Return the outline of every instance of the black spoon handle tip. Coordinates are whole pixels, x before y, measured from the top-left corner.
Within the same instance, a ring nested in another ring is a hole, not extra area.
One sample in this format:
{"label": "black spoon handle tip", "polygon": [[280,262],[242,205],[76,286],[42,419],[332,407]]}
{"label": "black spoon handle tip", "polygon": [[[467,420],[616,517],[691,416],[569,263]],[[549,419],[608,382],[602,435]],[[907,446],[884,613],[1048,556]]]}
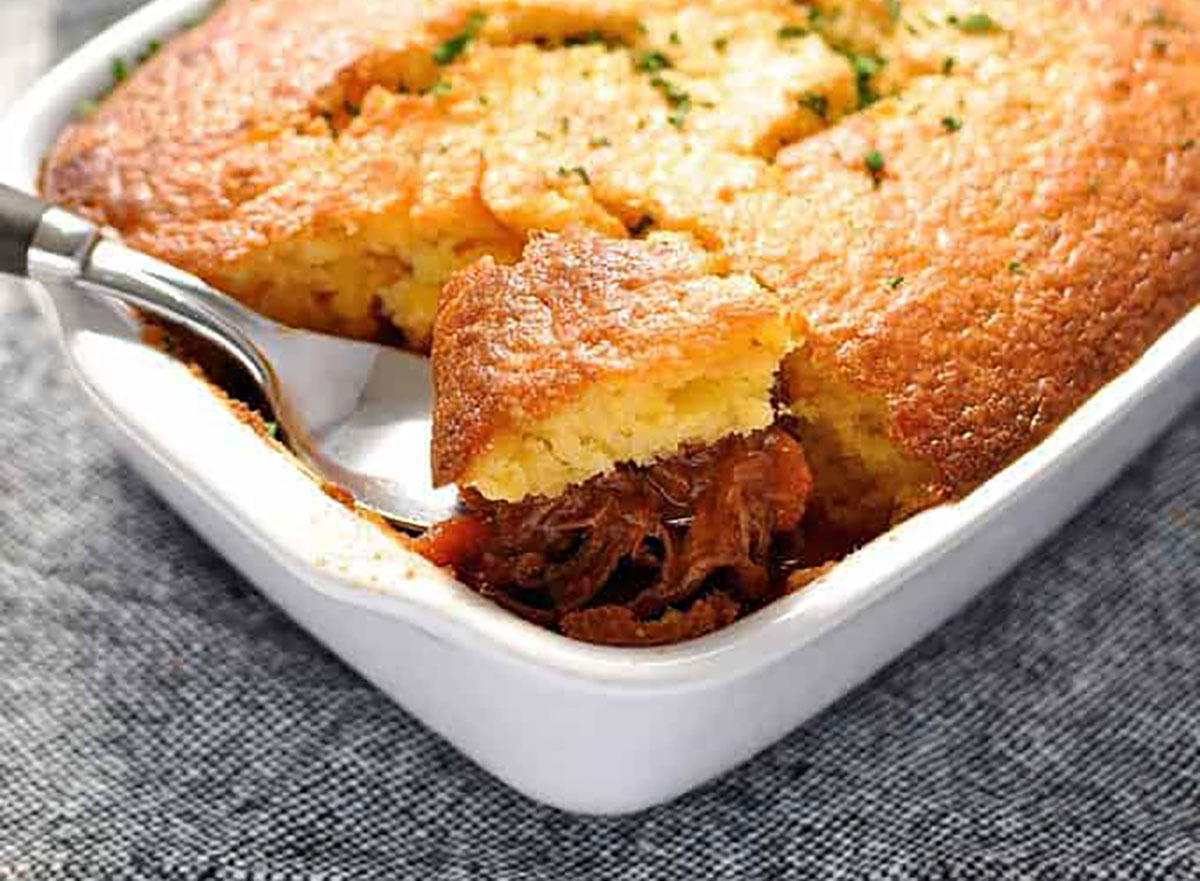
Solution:
{"label": "black spoon handle tip", "polygon": [[28,272],[28,254],[42,217],[51,206],[42,200],[5,185],[0,185],[0,272],[25,278]]}

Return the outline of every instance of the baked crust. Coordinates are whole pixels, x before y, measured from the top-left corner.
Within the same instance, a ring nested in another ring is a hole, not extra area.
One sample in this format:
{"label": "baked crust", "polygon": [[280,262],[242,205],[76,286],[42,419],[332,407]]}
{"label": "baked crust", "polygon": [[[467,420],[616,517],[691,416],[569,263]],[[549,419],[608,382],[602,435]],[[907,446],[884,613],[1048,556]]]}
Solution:
{"label": "baked crust", "polygon": [[[988,5],[997,15],[987,27],[951,39],[974,54],[974,69],[960,76],[928,75],[943,46],[889,37],[905,82],[900,94],[783,148],[769,165],[731,159],[708,175],[654,181],[655,216],[661,223],[691,229],[735,271],[750,274],[778,295],[804,333],[804,347],[785,371],[817,385],[788,390],[806,403],[801,415],[821,420],[848,395],[882,408],[894,454],[883,462],[911,461],[915,484],[898,488],[893,511],[964,493],[1040,440],[1095,390],[1129,366],[1158,336],[1200,301],[1200,9],[1178,1],[1148,8],[1126,0],[1042,0]],[[443,395],[479,394],[452,381],[438,388]],[[838,399],[807,406],[835,385]]]}
{"label": "baked crust", "polygon": [[[198,273],[278,319],[335,332],[373,336],[392,319],[417,346],[428,340],[438,290],[450,272],[485,254],[512,263],[531,231],[584,225],[614,239],[645,226],[689,232],[727,272],[754,277],[805,327],[803,380],[829,383],[881,409],[888,443],[932,472],[942,491],[960,495],[1029,447],[1195,304],[1200,294],[1200,7],[1186,0],[989,0],[985,8],[957,0],[906,0],[896,20],[883,0],[658,2],[555,0],[408,3],[382,0],[228,0],[210,21],[174,41],[62,138],[47,163],[44,192],[118,230],[130,243]],[[472,348],[456,341],[438,347],[441,433],[439,475],[459,476],[499,429],[538,411],[544,401],[511,372],[530,359],[503,340],[528,307],[494,296],[485,323],[501,336]],[[603,374],[579,346],[539,364],[546,389],[574,388]],[[475,11],[487,14],[475,41],[443,65],[434,56],[468,26]],[[507,291],[500,267],[488,263],[451,288],[481,290],[485,276]]]}
{"label": "baked crust", "polygon": [[[733,267],[757,274],[807,320],[810,358],[860,390],[886,401],[894,437],[911,454],[934,465],[947,489],[961,495],[1046,435],[1092,393],[1130,365],[1162,333],[1200,301],[1200,6],[1186,3],[1059,2],[1026,4],[1018,21],[1037,21],[1037,36],[1018,28],[1012,35],[1012,62],[977,81],[943,79],[915,81],[899,99],[853,117],[821,136],[791,146],[777,158],[785,180],[771,216],[787,221],[763,224],[760,205],[737,205],[720,227]],[[861,168],[867,151],[877,150],[887,163],[878,187]],[[962,130],[948,133],[941,120],[961,117]]]}

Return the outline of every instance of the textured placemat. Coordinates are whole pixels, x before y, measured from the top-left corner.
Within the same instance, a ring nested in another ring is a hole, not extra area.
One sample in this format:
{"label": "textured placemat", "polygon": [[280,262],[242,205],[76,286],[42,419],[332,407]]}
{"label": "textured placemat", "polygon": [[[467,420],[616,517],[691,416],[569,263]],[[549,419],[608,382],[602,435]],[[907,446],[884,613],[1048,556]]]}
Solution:
{"label": "textured placemat", "polygon": [[[98,434],[45,329],[21,294],[4,286],[0,304],[0,879],[174,878],[179,879],[642,879],[911,878],[944,879],[1197,879],[1200,869],[1200,407],[1189,414],[1105,495],[1037,555],[947,627],[801,731],[707,788],[662,808],[624,819],[578,819],[531,803],[488,777],[349,671],[267,604],[152,495]],[[5,64],[35,68],[127,4],[68,1],[27,16],[35,2],[0,0]],[[37,21],[59,30],[38,37],[12,24]]]}

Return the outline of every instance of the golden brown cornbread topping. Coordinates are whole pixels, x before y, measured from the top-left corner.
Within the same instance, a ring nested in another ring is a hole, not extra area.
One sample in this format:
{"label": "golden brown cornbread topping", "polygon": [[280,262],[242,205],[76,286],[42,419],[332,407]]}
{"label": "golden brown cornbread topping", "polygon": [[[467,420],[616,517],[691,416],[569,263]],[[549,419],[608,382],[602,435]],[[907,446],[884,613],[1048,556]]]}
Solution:
{"label": "golden brown cornbread topping", "polygon": [[[340,333],[382,337],[394,324],[415,347],[433,346],[438,385],[437,473],[515,501],[535,489],[538,444],[560,467],[548,486],[571,482],[563,511],[592,477],[609,480],[618,461],[666,459],[698,438],[761,431],[773,416],[764,401],[777,371],[814,471],[813,509],[842,526],[859,498],[875,529],[933,499],[962,494],[1029,448],[1200,299],[1200,7],[1189,0],[613,0],[437,0],[228,0],[209,21],[171,43],[61,139],[46,169],[46,193],[115,228],[133,245],[164,256],[284,321]],[[635,627],[658,642],[727,622],[747,604],[707,588],[684,609],[593,608],[587,635],[556,611],[558,627],[600,641],[615,641]],[[588,419],[571,409],[627,416],[646,445],[589,435]],[[681,417],[679,436],[651,430],[661,412]],[[509,508],[481,504],[491,523]]]}

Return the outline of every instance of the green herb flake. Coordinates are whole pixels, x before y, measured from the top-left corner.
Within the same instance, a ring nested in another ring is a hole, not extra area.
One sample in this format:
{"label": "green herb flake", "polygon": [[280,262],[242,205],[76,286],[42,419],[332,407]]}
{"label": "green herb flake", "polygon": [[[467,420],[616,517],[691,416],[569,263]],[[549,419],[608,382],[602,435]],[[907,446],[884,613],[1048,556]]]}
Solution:
{"label": "green herb flake", "polygon": [[1180,149],[1183,153],[1194,149],[1197,145],[1197,140],[1194,138],[1188,138],[1180,144]]}
{"label": "green herb flake", "polygon": [[562,44],[567,47],[603,44],[610,47],[616,45],[616,41],[611,40],[605,33],[598,29],[593,29],[580,34],[575,34],[565,37]]}
{"label": "green herb flake", "polygon": [[155,39],[150,41],[139,55],[137,59],[139,65],[144,63],[156,55],[161,50],[163,43],[159,40]]}
{"label": "green herb flake", "polygon": [[885,0],[886,9],[890,22],[894,25],[899,22],[902,12],[902,7],[901,0]]}
{"label": "green herb flake", "polygon": [[279,427],[277,423],[273,421],[263,421],[263,427],[267,435],[273,439],[278,439]]}
{"label": "green herb flake", "polygon": [[129,64],[122,58],[113,58],[111,69],[114,83],[119,84],[123,82],[129,77],[130,71]]}
{"label": "green herb flake", "polygon": [[690,102],[690,98],[687,92],[673,83],[660,76],[656,76],[651,78],[650,82],[652,86],[661,91],[669,102],[674,106]]}
{"label": "green herb flake", "polygon": [[876,149],[872,149],[865,154],[864,159],[864,164],[867,170],[875,180],[877,185],[885,170],[886,164],[884,157],[880,151]]}
{"label": "green herb flake", "polygon": [[673,45],[681,45],[681,40],[679,35],[676,31],[672,31],[669,36],[669,42]]}
{"label": "green herb flake", "polygon": [[963,126],[963,121],[960,117],[951,115],[942,117],[941,124],[944,130],[949,133],[955,133],[961,130]]}
{"label": "green herb flake", "polygon": [[81,101],[76,105],[75,114],[80,117],[87,117],[94,113],[98,107],[98,102],[92,99],[86,99]]}
{"label": "green herb flake", "polygon": [[439,78],[437,82],[427,90],[426,94],[431,94],[436,96],[446,94],[450,92],[452,88],[451,83],[447,80]]}
{"label": "green herb flake", "polygon": [[671,68],[672,64],[669,58],[661,52],[656,50],[650,50],[640,54],[635,57],[634,62],[635,69],[640,72],[649,73],[655,73],[662,70]]}
{"label": "green herb flake", "polygon": [[454,36],[448,39],[433,51],[432,56],[434,62],[440,66],[449,65],[461,55],[478,35],[486,20],[486,16],[483,12],[476,10],[469,15],[464,29]]}
{"label": "green herb flake", "polygon": [[569,168],[560,166],[557,172],[560,177],[568,177],[575,174],[586,185],[590,185],[591,181],[590,176],[586,170],[582,166],[577,166]]}
{"label": "green herb flake", "polygon": [[1024,264],[1020,261],[1016,260],[1011,260],[1008,264],[1008,270],[1013,274],[1020,275],[1024,275],[1026,271]]}
{"label": "green herb flake", "polygon": [[955,58],[951,56],[948,56],[943,59],[941,70],[943,75],[950,76],[954,71],[957,63]]}
{"label": "green herb flake", "polygon": [[874,86],[873,79],[883,68],[886,62],[877,56],[867,54],[851,52],[847,57],[855,74],[859,109],[865,109],[878,101],[880,97]]}
{"label": "green herb flake", "polygon": [[948,16],[948,23],[963,32],[969,34],[988,34],[997,32],[1003,29],[999,25],[991,16],[984,12],[976,12],[964,17],[953,15]]}
{"label": "green herb flake", "polygon": [[776,35],[779,40],[783,41],[801,38],[807,36],[809,32],[806,28],[795,25],[788,25],[778,29]]}
{"label": "green herb flake", "polygon": [[827,96],[811,91],[806,92],[797,99],[799,104],[803,107],[807,109],[823,121],[827,121],[829,112],[829,99]]}
{"label": "green herb flake", "polygon": [[887,280],[887,285],[889,289],[896,290],[904,284],[905,280],[905,276],[897,276]]}
{"label": "green herb flake", "polygon": [[657,74],[650,78],[650,84],[661,92],[673,109],[668,118],[669,124],[678,129],[682,129],[687,115],[692,107],[692,99],[686,91]]}

